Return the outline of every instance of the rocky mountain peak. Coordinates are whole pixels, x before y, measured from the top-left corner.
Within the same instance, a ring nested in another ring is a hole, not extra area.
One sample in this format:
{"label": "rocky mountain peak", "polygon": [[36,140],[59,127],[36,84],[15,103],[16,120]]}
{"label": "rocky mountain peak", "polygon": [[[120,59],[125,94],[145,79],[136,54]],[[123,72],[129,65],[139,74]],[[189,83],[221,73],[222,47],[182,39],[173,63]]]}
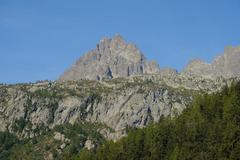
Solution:
{"label": "rocky mountain peak", "polygon": [[123,38],[120,34],[116,34],[111,40],[111,44],[114,45],[121,46],[125,46],[126,44]]}
{"label": "rocky mountain peak", "polygon": [[[127,43],[121,35],[117,34],[111,38],[103,38],[96,46],[96,48],[90,51],[84,55],[61,76],[59,80],[62,81],[73,80],[88,79],[93,80],[110,79],[120,77],[127,77],[137,75],[150,74],[173,75],[179,74],[175,69],[160,69],[158,63],[155,61],[148,61],[145,57],[141,51],[135,44],[131,43]],[[229,78],[238,77],[240,76],[240,47],[225,47],[224,53],[214,59],[211,64],[198,59],[190,61],[187,66],[180,74],[191,77],[200,77],[210,79],[215,79],[219,77]]]}
{"label": "rocky mountain peak", "polygon": [[196,76],[202,76],[202,77],[214,79],[218,77],[231,78],[240,76],[240,47],[227,47],[224,49],[224,53],[214,59],[212,63],[210,63],[210,64],[200,60],[194,60],[189,63],[182,73],[184,74]]}
{"label": "rocky mountain peak", "polygon": [[134,44],[125,42],[121,35],[117,34],[112,38],[104,38],[97,44],[96,48],[92,50],[84,55],[69,69],[60,77],[60,81],[75,80],[85,79],[96,80],[100,80],[104,78],[110,79],[118,77],[127,77],[132,75],[136,75],[152,73],[159,73],[159,67],[156,62],[148,61],[146,59],[138,47]]}
{"label": "rocky mountain peak", "polygon": [[[97,44],[97,47],[99,47],[98,49],[112,48],[110,49],[115,50],[116,50],[124,48],[126,45],[126,44],[122,36],[118,34],[117,34],[112,38],[104,38],[100,40],[99,44]],[[103,51],[105,50],[101,50],[99,51]]]}
{"label": "rocky mountain peak", "polygon": [[108,53],[108,49],[110,50],[112,55],[118,55],[123,57],[130,61],[137,62],[141,61],[146,58],[145,57],[137,47],[135,44],[131,43],[126,43],[122,36],[118,34],[117,34],[112,38],[105,38],[101,40],[99,44],[97,44],[97,47],[100,54],[106,54]]}

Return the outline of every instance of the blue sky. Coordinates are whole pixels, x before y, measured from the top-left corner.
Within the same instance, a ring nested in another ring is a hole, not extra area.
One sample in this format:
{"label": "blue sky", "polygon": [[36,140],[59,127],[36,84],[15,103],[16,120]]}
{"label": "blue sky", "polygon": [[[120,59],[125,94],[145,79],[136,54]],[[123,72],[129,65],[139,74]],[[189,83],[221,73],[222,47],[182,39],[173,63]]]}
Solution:
{"label": "blue sky", "polygon": [[161,67],[171,66],[181,71],[190,59],[199,58],[210,62],[217,55],[221,54],[225,46],[240,46],[240,0],[147,0],[76,0],[43,0],[39,1],[35,0],[0,0],[0,82],[8,83],[27,82],[47,79],[54,80],[67,68],[78,59],[81,55],[94,48],[101,38],[106,37],[110,37],[118,33],[122,35],[126,41],[135,43],[142,51],[148,59],[154,59],[158,61]]}

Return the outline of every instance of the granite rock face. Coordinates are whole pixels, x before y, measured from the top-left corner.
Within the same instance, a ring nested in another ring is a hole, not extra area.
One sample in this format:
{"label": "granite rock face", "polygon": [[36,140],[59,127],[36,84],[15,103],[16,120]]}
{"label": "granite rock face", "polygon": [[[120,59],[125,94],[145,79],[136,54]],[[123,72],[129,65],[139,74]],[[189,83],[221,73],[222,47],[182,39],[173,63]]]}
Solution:
{"label": "granite rock face", "polygon": [[203,61],[199,60],[194,60],[190,61],[186,68],[182,72],[178,73],[175,69],[167,68],[161,68],[160,70],[158,63],[155,61],[148,61],[141,52],[134,44],[130,43],[126,43],[120,35],[117,35],[112,38],[106,38],[102,39],[95,49],[82,56],[76,63],[67,70],[61,75],[59,79],[60,81],[77,80],[85,79],[92,80],[113,79],[113,78],[134,76],[138,75],[155,74],[173,74],[171,75],[180,74],[190,77],[202,77],[206,79],[215,79],[219,77],[229,78],[238,77],[240,76],[240,47],[227,47],[222,55],[214,59],[212,63],[207,63]]}
{"label": "granite rock face", "polygon": [[227,47],[222,55],[219,56],[215,58],[211,64],[204,62],[200,60],[194,60],[189,63],[182,73],[183,74],[189,76],[201,76],[205,78],[209,78],[214,79],[218,77],[231,78],[240,76],[240,47]]}
{"label": "granite rock face", "polygon": [[105,134],[107,138],[115,140],[125,134],[125,129],[128,127],[143,127],[152,122],[157,122],[162,115],[166,116],[170,115],[173,116],[181,112],[191,100],[191,95],[187,95],[178,90],[175,90],[168,86],[160,84],[158,80],[154,82],[140,78],[135,78],[133,79],[121,79],[101,82],[93,81],[65,82],[52,85],[46,84],[41,85],[35,84],[31,85],[25,84],[26,85],[2,86],[0,89],[2,92],[0,95],[1,100],[0,105],[0,131],[8,130],[15,133],[24,138],[31,138],[40,134],[39,130],[50,129],[54,126],[69,123],[73,124],[78,122],[87,121],[93,123],[99,123],[104,124],[113,130],[113,133],[106,132]]}
{"label": "granite rock face", "polygon": [[159,72],[159,67],[157,62],[151,61],[147,61],[146,59],[139,49],[134,44],[130,43],[126,43],[120,35],[117,35],[111,39],[106,38],[101,40],[97,45],[95,49],[82,56],[78,61],[59,78],[60,81],[75,80],[86,79],[95,80],[110,79],[120,77],[126,77],[134,75],[147,74],[153,74]]}
{"label": "granite rock face", "polygon": [[[51,129],[55,126],[69,123],[74,124],[80,122],[100,123],[108,126],[103,130],[98,131],[109,139],[116,140],[125,135],[126,128],[131,127],[143,127],[152,122],[158,122],[161,116],[174,116],[179,115],[186,106],[191,103],[193,95],[202,92],[215,92],[221,89],[223,86],[230,85],[231,81],[223,79],[214,80],[198,78],[191,78],[177,74],[173,70],[169,69],[161,75],[143,75],[131,77],[119,78],[109,80],[95,81],[85,80],[75,81],[26,84],[6,85],[0,85],[0,131],[8,131],[16,133],[19,137],[30,138],[37,136],[46,130]],[[111,133],[108,128],[111,128]]]}

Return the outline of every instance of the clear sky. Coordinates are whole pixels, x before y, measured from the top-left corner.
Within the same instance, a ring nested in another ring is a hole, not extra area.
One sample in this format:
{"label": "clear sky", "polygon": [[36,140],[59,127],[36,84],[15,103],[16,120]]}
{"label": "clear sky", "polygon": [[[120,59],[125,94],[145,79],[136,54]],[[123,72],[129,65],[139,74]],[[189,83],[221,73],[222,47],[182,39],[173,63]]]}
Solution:
{"label": "clear sky", "polygon": [[54,80],[67,68],[78,59],[81,55],[94,48],[101,38],[106,37],[110,37],[118,33],[122,35],[127,42],[134,42],[142,51],[148,59],[154,59],[158,61],[161,67],[165,67],[170,66],[180,70],[193,58],[199,58],[210,62],[217,55],[221,54],[225,46],[236,46],[240,45],[240,0],[117,0],[9,0],[0,0],[0,82],[8,83],[25,82],[48,79]]}

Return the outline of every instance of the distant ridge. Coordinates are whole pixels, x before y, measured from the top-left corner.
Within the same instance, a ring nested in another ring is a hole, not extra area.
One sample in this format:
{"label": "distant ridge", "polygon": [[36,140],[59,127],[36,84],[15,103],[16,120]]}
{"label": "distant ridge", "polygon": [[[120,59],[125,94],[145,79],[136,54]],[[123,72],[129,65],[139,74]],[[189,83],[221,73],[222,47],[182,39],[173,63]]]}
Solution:
{"label": "distant ridge", "polygon": [[231,78],[240,76],[240,47],[227,47],[222,55],[214,59],[211,64],[204,62],[200,60],[194,60],[190,61],[186,68],[179,74],[175,69],[163,69],[165,68],[160,69],[158,63],[155,61],[148,61],[143,54],[138,48],[135,44],[130,43],[126,43],[122,37],[118,33],[112,38],[104,38],[97,44],[96,48],[90,51],[77,60],[75,64],[74,64],[61,75],[59,79],[60,81],[77,80],[85,79],[94,80],[110,79],[120,77],[127,77],[136,75],[153,74],[171,74],[175,75],[180,74],[184,76],[190,76],[201,77],[210,79],[214,79],[218,77]]}
{"label": "distant ridge", "polygon": [[212,78],[221,77],[228,78],[239,77],[240,75],[240,47],[226,47],[223,54],[215,58],[211,64],[207,63],[200,60],[195,60],[191,61],[188,65],[184,70],[183,73],[188,75],[191,76],[201,76],[205,78]]}

